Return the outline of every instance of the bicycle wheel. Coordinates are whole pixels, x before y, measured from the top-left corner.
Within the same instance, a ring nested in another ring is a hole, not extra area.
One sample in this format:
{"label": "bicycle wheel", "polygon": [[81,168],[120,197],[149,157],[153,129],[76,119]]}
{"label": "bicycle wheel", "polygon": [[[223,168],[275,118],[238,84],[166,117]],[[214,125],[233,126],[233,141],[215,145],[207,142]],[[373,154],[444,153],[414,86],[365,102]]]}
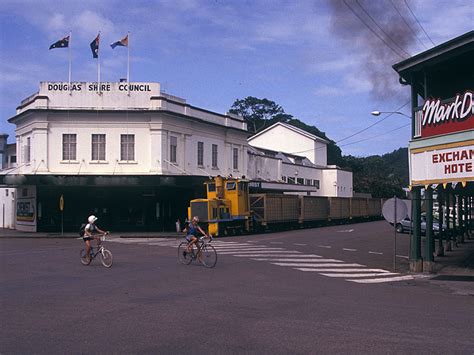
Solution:
{"label": "bicycle wheel", "polygon": [[185,265],[187,265],[191,263],[192,259],[192,253],[187,252],[188,243],[187,242],[183,242],[179,244],[178,249],[178,258],[179,262]]}
{"label": "bicycle wheel", "polygon": [[203,245],[201,249],[200,254],[198,257],[199,261],[206,267],[208,268],[212,268],[216,265],[217,261],[217,253],[214,247],[213,246],[208,244],[209,245]]}
{"label": "bicycle wheel", "polygon": [[112,266],[113,261],[113,257],[111,252],[109,250],[103,249],[103,251],[101,253],[101,262],[103,266],[108,268]]}
{"label": "bicycle wheel", "polygon": [[81,249],[80,254],[80,259],[82,264],[85,265],[89,265],[91,263],[92,259],[93,258],[86,258],[86,251],[85,249]]}

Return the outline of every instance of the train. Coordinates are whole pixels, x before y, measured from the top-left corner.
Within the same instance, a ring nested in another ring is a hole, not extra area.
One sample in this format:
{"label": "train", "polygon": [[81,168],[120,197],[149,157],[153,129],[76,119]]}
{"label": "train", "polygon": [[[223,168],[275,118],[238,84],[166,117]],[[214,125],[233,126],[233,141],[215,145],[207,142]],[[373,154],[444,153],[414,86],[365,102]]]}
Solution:
{"label": "train", "polygon": [[382,207],[385,200],[377,198],[354,197],[350,198],[311,196],[270,192],[264,193],[249,193],[249,180],[237,178],[227,178],[216,176],[205,183],[208,197],[191,200],[188,209],[188,220],[197,215],[203,224],[207,224],[208,233],[214,236],[222,236],[240,234],[248,234],[274,230],[310,227],[331,223],[344,223],[350,221],[378,219],[382,218]]}

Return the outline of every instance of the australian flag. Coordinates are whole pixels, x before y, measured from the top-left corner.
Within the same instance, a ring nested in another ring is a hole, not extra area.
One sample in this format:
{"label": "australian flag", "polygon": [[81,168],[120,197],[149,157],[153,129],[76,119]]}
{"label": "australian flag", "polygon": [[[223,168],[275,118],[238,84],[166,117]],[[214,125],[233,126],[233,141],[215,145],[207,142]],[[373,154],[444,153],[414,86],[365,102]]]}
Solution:
{"label": "australian flag", "polygon": [[95,39],[91,42],[90,46],[92,51],[93,57],[94,58],[98,58],[99,46],[100,36],[100,32]]}
{"label": "australian flag", "polygon": [[60,40],[52,44],[49,48],[50,50],[56,48],[67,48],[69,45],[69,41],[70,37],[68,35]]}

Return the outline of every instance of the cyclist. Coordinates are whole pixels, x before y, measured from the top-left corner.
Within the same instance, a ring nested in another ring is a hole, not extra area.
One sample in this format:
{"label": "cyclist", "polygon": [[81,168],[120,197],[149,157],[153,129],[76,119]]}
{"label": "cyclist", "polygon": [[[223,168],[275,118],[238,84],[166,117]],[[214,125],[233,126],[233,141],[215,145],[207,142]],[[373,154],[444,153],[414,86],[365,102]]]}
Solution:
{"label": "cyclist", "polygon": [[191,221],[188,225],[183,231],[186,232],[186,240],[188,241],[188,245],[186,251],[183,252],[184,254],[189,253],[192,251],[192,247],[198,240],[198,234],[200,233],[204,235],[204,237],[208,238],[207,234],[205,232],[199,225],[199,219],[197,216],[193,216],[195,217],[192,217]]}
{"label": "cyclist", "polygon": [[99,232],[101,235],[105,235],[109,232],[101,230],[95,224],[98,218],[94,215],[92,215],[88,217],[88,221],[89,223],[85,226],[83,239],[86,244],[86,256],[88,259],[90,258],[91,240],[96,240],[98,246],[99,244],[100,246],[100,236],[96,236]]}

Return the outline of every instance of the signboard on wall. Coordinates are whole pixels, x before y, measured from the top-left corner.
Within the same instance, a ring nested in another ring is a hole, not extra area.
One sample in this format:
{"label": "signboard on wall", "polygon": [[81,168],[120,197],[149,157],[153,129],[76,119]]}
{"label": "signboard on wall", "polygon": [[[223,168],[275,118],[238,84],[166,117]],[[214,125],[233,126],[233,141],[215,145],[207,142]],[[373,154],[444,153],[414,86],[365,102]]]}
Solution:
{"label": "signboard on wall", "polygon": [[412,185],[421,185],[425,184],[460,181],[474,181],[474,140],[467,142],[462,142],[466,145],[455,144],[442,146],[436,149],[429,148],[431,150],[414,149],[410,152],[411,182]]}
{"label": "signboard on wall", "polygon": [[474,128],[474,114],[473,95],[472,91],[468,91],[461,95],[457,95],[454,99],[443,101],[439,99],[427,99],[420,110],[415,111],[415,138],[425,138],[445,134],[469,130]]}
{"label": "signboard on wall", "polygon": [[18,198],[16,204],[16,220],[17,224],[26,225],[35,225],[36,221],[36,215],[35,202],[36,204],[35,198]]}

